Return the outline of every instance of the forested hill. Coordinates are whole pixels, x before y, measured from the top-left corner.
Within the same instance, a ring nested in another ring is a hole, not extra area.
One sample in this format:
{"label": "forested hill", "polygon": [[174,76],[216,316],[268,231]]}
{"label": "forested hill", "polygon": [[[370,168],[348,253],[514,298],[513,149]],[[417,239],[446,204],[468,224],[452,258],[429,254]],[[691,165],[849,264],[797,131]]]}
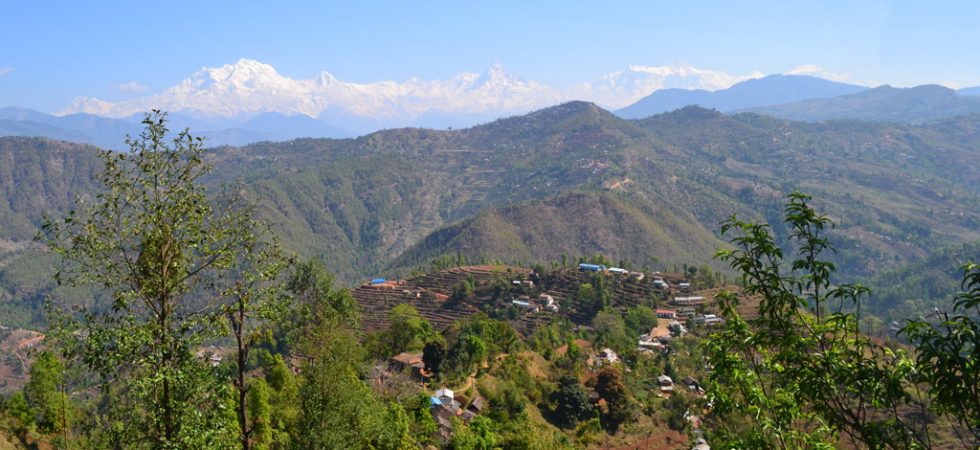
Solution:
{"label": "forested hill", "polygon": [[[835,232],[842,272],[861,277],[926,255],[935,248],[980,240],[980,134],[980,117],[968,116],[918,126],[845,121],[816,124],[798,123],[751,114],[724,115],[694,106],[638,121],[621,119],[590,103],[573,102],[463,130],[396,129],[382,131],[351,140],[309,139],[212,149],[208,156],[215,168],[210,183],[239,179],[286,247],[301,254],[323,258],[343,280],[354,282],[396,266],[421,264],[436,255],[463,253],[469,258],[553,260],[563,246],[568,253],[604,254],[613,260],[627,259],[640,266],[662,263],[707,262],[721,242],[717,235],[718,223],[732,214],[779,223],[785,194],[796,188],[814,194],[819,210],[828,212],[840,223]],[[12,295],[9,286],[36,286],[17,278],[39,271],[7,271],[31,252],[22,248],[43,212],[64,212],[69,200],[90,193],[98,167],[94,148],[32,138],[0,138],[0,216],[5,253],[0,256],[0,282],[10,299],[39,301],[29,288]]]}

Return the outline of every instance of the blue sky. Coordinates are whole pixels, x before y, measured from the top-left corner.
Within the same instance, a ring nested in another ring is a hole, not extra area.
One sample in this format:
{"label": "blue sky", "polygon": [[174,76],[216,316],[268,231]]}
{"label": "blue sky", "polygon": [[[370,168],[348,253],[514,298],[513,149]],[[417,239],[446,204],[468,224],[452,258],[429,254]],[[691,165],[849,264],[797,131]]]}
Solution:
{"label": "blue sky", "polygon": [[170,87],[204,66],[215,67],[247,57],[273,65],[284,76],[309,79],[323,69],[346,81],[404,80],[408,78],[445,79],[463,71],[481,72],[494,62],[525,78],[559,86],[591,80],[631,64],[656,65],[679,63],[736,74],[784,72],[803,64],[816,64],[831,72],[849,75],[851,81],[872,85],[888,83],[899,87],[933,82],[956,87],[980,85],[980,2],[800,1],[634,2],[520,1],[465,2],[455,1],[331,2],[321,1],[256,4],[229,1],[89,2],[10,1],[0,6],[0,105],[20,105],[47,111],[59,110],[78,95],[116,101],[142,94],[119,87],[129,82],[148,88],[142,95]]}

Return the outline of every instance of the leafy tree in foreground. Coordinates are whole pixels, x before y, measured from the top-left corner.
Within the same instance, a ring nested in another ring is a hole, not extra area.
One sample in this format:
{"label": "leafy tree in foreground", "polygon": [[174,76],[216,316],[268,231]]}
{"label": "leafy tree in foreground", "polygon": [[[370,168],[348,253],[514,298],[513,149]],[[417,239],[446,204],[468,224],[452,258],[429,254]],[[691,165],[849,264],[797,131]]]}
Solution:
{"label": "leafy tree in foreground", "polygon": [[112,411],[104,428],[122,430],[111,440],[123,447],[178,448],[215,448],[227,445],[231,436],[225,403],[226,391],[194,352],[199,345],[216,336],[223,311],[221,289],[234,275],[229,270],[247,244],[254,243],[255,223],[235,192],[224,192],[211,201],[200,180],[209,170],[203,159],[202,139],[193,137],[185,130],[169,140],[165,113],[154,111],[144,118],[145,129],[138,138],[127,138],[130,152],[100,152],[105,168],[99,179],[103,189],[90,205],[84,204],[63,219],[44,221],[41,237],[66,263],[56,276],[59,282],[96,285],[110,294],[112,305],[91,307],[76,306],[51,327],[87,366],[102,376],[104,392],[119,392],[120,396],[106,404]]}
{"label": "leafy tree in foreground", "polygon": [[[268,394],[260,382],[258,385],[247,377],[249,356],[253,347],[271,334],[274,327],[284,317],[286,298],[276,282],[279,274],[286,264],[276,245],[260,245],[256,236],[247,236],[238,258],[231,267],[235,279],[223,293],[229,301],[224,307],[223,313],[227,319],[235,345],[236,376],[232,383],[237,393],[236,413],[239,427],[239,437],[243,450],[250,450],[254,441],[261,446],[271,440],[271,430],[267,425],[268,415],[262,416],[252,414],[255,405],[268,402]],[[250,392],[256,385],[262,392]]]}
{"label": "leafy tree in foreground", "polygon": [[922,319],[910,321],[901,331],[916,347],[916,380],[934,387],[928,391],[933,411],[953,415],[960,426],[955,429],[962,440],[980,443],[980,265],[969,263],[963,267],[962,292],[955,299],[952,312],[937,311],[935,316],[939,323],[934,324]]}
{"label": "leafy tree in foreground", "polygon": [[833,250],[823,233],[832,223],[810,207],[808,195],[791,193],[784,215],[791,239],[796,245],[796,259],[786,262],[767,225],[742,222],[733,217],[722,226],[722,233],[735,233],[733,250],[720,251],[718,257],[728,262],[742,277],[745,297],[759,299],[758,318],[744,319],[736,309],[740,299],[730,292],[720,297],[720,305],[728,323],[704,344],[711,369],[707,385],[717,423],[714,434],[723,448],[835,448],[843,432],[853,441],[872,448],[913,448],[930,446],[927,424],[900,412],[923,407],[911,394],[917,387],[907,382],[915,367],[905,353],[878,345],[859,332],[860,299],[867,292],[862,286],[833,285],[830,278],[836,267],[820,258],[822,251]]}

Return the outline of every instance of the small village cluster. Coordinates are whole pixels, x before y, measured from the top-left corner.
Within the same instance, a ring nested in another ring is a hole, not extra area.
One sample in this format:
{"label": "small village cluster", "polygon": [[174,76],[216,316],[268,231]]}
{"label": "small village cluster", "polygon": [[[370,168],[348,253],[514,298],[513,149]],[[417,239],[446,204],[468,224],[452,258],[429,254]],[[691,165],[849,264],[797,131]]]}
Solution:
{"label": "small village cluster", "polygon": [[[672,341],[687,334],[690,327],[710,327],[724,324],[724,319],[714,314],[706,313],[705,307],[709,300],[703,293],[693,292],[690,282],[674,278],[669,281],[658,271],[649,274],[651,284],[663,304],[654,310],[659,322],[650,331],[639,336],[637,347],[639,354],[670,354]],[[438,427],[440,435],[447,439],[451,436],[453,417],[467,424],[484,411],[486,400],[477,393],[471,398],[458,394],[445,386],[432,387],[429,410]],[[509,297],[505,297],[505,305],[523,312],[524,318],[533,317],[540,313],[557,314],[563,311],[563,307],[555,297],[568,298],[568,291],[547,292],[537,285],[532,271],[509,279],[513,288]],[[388,374],[409,373],[413,380],[426,389],[431,380],[421,353],[400,353],[388,362]],[[440,302],[449,298],[446,294],[430,287],[416,286],[406,281],[375,278],[364,284],[372,291],[401,290],[404,298],[417,299],[427,295]],[[673,396],[677,389],[682,389],[696,396],[704,395],[704,390],[696,379],[686,375],[679,384],[669,375],[665,373],[657,377],[653,394],[659,397]],[[582,340],[580,347],[589,349],[585,364],[591,372],[602,367],[622,363],[621,357],[611,348],[591,349],[591,343]],[[629,277],[635,282],[644,280],[649,276],[641,271],[630,271],[623,268],[584,263],[577,266],[579,273],[600,273],[612,277]],[[695,432],[694,448],[701,450],[709,448],[699,433],[700,419],[697,414],[690,412],[684,416]],[[446,290],[452,283],[443,281],[438,290]],[[578,328],[590,329],[588,325],[579,325]],[[459,275],[470,273],[464,270]]]}

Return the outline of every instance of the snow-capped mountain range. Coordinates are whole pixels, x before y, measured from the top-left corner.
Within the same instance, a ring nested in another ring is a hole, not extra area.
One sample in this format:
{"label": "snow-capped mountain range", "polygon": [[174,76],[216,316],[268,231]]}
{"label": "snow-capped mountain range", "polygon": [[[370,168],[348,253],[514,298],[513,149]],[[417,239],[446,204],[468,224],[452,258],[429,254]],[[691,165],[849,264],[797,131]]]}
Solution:
{"label": "snow-capped mountain range", "polygon": [[625,107],[659,89],[672,88],[714,90],[723,89],[744,80],[762,77],[762,73],[731,75],[721,71],[703,70],[684,65],[673,65],[657,67],[635,66],[606,75],[595,81],[559,88],[514,76],[497,63],[482,74],[463,73],[446,80],[427,80],[412,78],[403,82],[387,81],[360,83],[339,80],[325,70],[311,79],[294,79],[281,75],[270,65],[246,58],[234,63],[215,68],[203,68],[178,84],[156,94],[117,102],[109,102],[94,98],[78,97],[57,115],[85,113],[106,117],[125,118],[156,108],[200,118],[245,118],[263,113],[276,113],[288,116],[300,114],[321,119],[331,124],[354,131],[383,127],[414,125],[438,126],[463,125],[492,119],[504,115],[517,114],[571,100],[588,100],[610,109]]}

